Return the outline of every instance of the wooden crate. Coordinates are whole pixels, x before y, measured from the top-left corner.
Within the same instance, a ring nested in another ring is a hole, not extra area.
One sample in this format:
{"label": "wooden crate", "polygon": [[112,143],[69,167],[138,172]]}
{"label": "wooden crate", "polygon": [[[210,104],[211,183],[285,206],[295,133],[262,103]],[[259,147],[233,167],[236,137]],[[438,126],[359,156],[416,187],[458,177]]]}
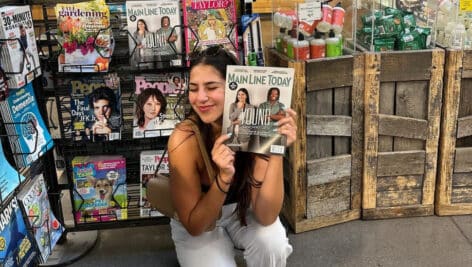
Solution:
{"label": "wooden crate", "polygon": [[375,53],[369,52],[365,54],[365,130],[362,212],[362,218],[367,219],[374,219],[409,216],[421,216],[433,214],[435,184],[442,96],[442,86],[444,67],[444,50],[438,48],[430,50],[385,52]]}
{"label": "wooden crate", "polygon": [[360,218],[361,196],[360,186],[362,173],[363,125],[363,87],[364,78],[363,55],[359,54],[321,60],[297,61],[290,60],[271,49],[267,56],[269,65],[294,67],[296,76],[292,104],[299,116],[297,123],[298,129],[298,139],[289,151],[285,167],[286,194],[284,203],[283,214],[296,233],[319,228]]}
{"label": "wooden crate", "polygon": [[441,127],[438,178],[435,211],[437,215],[449,215],[472,214],[472,104],[472,50],[448,50],[446,53],[446,59],[444,81],[444,100],[442,122]]}

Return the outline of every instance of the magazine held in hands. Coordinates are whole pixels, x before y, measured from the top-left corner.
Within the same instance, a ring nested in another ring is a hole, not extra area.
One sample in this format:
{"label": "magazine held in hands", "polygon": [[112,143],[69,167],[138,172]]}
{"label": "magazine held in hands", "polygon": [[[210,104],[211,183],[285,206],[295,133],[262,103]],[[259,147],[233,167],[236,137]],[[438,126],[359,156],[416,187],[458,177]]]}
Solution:
{"label": "magazine held in hands", "polygon": [[262,154],[285,154],[286,137],[277,133],[277,121],[286,115],[284,110],[290,107],[294,80],[294,69],[290,68],[273,67],[241,66],[237,66],[227,66],[227,71],[225,91],[225,104],[223,118],[222,134],[231,134],[231,138],[225,143],[235,151],[244,151]]}
{"label": "magazine held in hands", "polygon": [[[128,38],[129,40],[130,62],[132,66],[139,68],[152,68],[169,66],[169,62],[178,58],[178,54],[182,54],[181,28],[176,26],[181,25],[180,6],[179,1],[171,0],[154,0],[152,1],[126,1],[127,27],[129,34]],[[155,61],[157,66],[153,65]]]}

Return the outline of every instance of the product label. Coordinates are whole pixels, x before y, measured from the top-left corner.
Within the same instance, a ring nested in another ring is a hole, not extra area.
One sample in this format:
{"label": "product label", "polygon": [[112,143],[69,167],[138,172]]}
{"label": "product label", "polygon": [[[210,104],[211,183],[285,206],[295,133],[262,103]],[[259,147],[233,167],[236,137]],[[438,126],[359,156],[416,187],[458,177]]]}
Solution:
{"label": "product label", "polygon": [[461,0],[459,1],[460,3],[460,9],[461,11],[470,12],[472,11],[472,0]]}

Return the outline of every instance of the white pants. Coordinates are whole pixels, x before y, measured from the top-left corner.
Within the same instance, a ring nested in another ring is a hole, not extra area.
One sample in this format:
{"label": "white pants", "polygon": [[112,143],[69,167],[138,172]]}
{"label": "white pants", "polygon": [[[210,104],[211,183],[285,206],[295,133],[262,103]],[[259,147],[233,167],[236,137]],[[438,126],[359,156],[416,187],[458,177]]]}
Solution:
{"label": "white pants", "polygon": [[216,226],[212,231],[206,232],[198,236],[191,236],[179,221],[171,220],[172,237],[175,244],[178,261],[182,267],[198,266],[209,267],[236,267],[235,258],[234,247],[240,248],[244,249],[244,257],[248,267],[285,267],[288,256],[292,253],[292,247],[288,242],[285,230],[278,217],[274,223],[268,226],[262,226],[255,219],[250,208],[247,212],[247,226],[241,226],[237,214],[232,212],[236,209],[236,204],[223,205],[221,218],[216,222]]}

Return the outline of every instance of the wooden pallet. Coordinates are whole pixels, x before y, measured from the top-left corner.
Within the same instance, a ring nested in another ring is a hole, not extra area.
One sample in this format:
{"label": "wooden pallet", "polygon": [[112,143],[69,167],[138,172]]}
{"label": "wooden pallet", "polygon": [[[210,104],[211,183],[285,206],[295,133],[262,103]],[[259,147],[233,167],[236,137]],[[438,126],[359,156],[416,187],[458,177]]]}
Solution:
{"label": "wooden pallet", "polygon": [[451,215],[472,214],[472,104],[472,50],[447,50],[444,80],[444,104],[441,128],[438,178],[435,211],[437,215]]}
{"label": "wooden pallet", "polygon": [[444,50],[439,49],[432,50],[404,51],[373,53],[369,52],[365,54],[365,130],[362,215],[363,219],[375,219],[396,217],[432,215],[436,177],[440,119],[441,111],[444,64]]}
{"label": "wooden pallet", "polygon": [[285,166],[286,194],[283,211],[283,215],[296,233],[319,228],[360,218],[361,191],[360,186],[362,171],[363,105],[364,71],[362,54],[317,60],[301,61],[294,61],[270,49],[267,56],[270,66],[282,66],[295,68],[296,77],[292,102],[292,106],[298,114],[298,139],[289,151]]}

